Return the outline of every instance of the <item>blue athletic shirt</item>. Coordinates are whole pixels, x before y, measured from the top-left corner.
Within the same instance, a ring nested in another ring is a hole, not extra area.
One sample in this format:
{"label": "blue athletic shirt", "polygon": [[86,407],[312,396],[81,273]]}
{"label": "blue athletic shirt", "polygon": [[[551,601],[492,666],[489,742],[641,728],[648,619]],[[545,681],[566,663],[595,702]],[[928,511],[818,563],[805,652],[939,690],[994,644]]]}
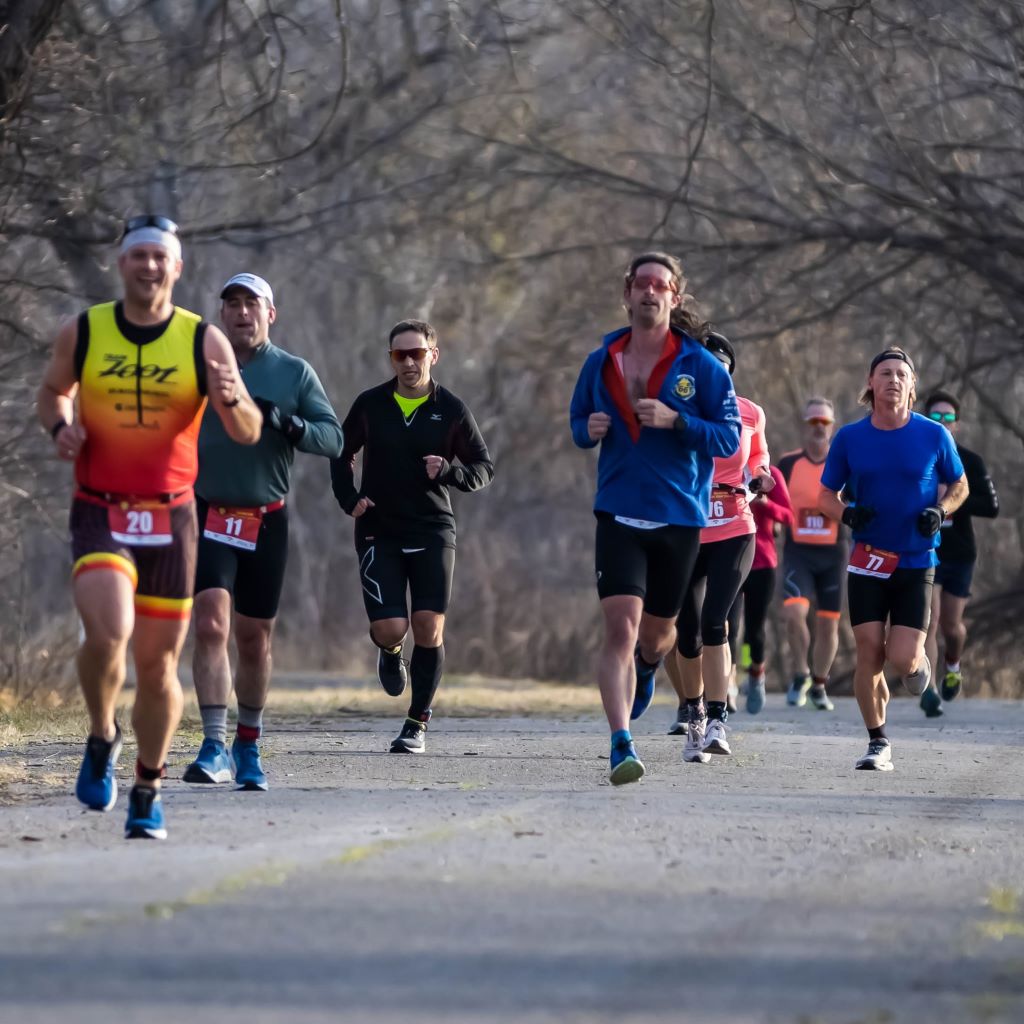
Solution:
{"label": "blue athletic shirt", "polygon": [[[727,369],[699,342],[673,327],[649,387],[658,387],[656,398],[685,417],[686,429],[640,428],[631,409],[628,422],[605,381],[605,365],[630,331],[627,327],[604,336],[601,347],[590,354],[583,366],[571,402],[570,417],[573,440],[581,448],[600,446],[595,512],[682,526],[703,527],[707,523],[714,458],[732,455],[739,447],[740,419],[736,398]],[[590,413],[601,411],[611,415],[611,429],[601,442],[591,440],[586,426]]]}
{"label": "blue athletic shirt", "polygon": [[937,565],[936,550],[941,536],[924,537],[917,530],[917,517],[926,507],[938,504],[938,484],[950,484],[960,479],[964,469],[951,434],[944,426],[913,412],[907,425],[894,430],[881,430],[872,425],[870,416],[841,428],[833,440],[821,479],[822,487],[838,492],[848,487],[857,504],[875,508],[876,516],[866,528],[853,534],[854,540],[900,554],[900,568],[925,568]]}

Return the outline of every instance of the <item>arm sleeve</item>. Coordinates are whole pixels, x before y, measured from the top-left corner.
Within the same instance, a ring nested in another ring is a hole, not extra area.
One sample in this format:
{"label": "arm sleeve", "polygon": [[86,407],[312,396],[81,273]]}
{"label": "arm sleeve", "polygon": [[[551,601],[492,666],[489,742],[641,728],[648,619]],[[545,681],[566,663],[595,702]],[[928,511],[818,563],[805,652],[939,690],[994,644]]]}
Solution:
{"label": "arm sleeve", "polygon": [[770,458],[765,433],[765,427],[766,423],[764,411],[758,406],[758,417],[751,440],[750,453],[747,463],[747,469],[752,476],[762,471],[770,472]]}
{"label": "arm sleeve", "polygon": [[998,516],[999,508],[997,493],[992,480],[983,461],[979,456],[967,463],[967,471],[969,494],[966,500],[958,512],[981,518],[994,518]]}
{"label": "arm sleeve", "polygon": [[465,407],[453,440],[453,455],[459,459],[461,465],[450,464],[440,482],[464,492],[472,492],[486,487],[493,479],[494,467],[479,428],[469,409]]}
{"label": "arm sleeve", "polygon": [[331,460],[330,466],[332,489],[340,507],[348,514],[352,512],[360,497],[354,478],[356,456],[365,444],[365,422],[360,399],[357,399],[342,425],[344,444],[340,455]]}
{"label": "arm sleeve", "polygon": [[964,467],[951,434],[942,427],[943,436],[941,437],[937,467],[939,480],[943,483],[950,484],[955,482],[965,475]]}
{"label": "arm sleeve", "polygon": [[759,499],[763,504],[765,514],[771,519],[786,525],[793,525],[793,514],[791,501],[786,482],[782,473],[777,467],[773,466],[769,470],[776,483],[774,488]]}
{"label": "arm sleeve", "polygon": [[697,408],[695,412],[687,410],[682,414],[686,421],[685,429],[675,431],[687,448],[714,458],[725,458],[735,453],[739,447],[741,423],[736,397],[728,371],[713,357],[708,356],[708,361],[702,361],[697,394]]}
{"label": "arm sleeve", "polygon": [[297,409],[298,413],[306,423],[306,428],[297,448],[306,453],[334,458],[341,453],[343,446],[343,434],[341,426],[316,373],[307,365],[303,372]]}
{"label": "arm sleeve", "polygon": [[587,423],[590,415],[597,410],[594,406],[593,397],[593,378],[596,368],[593,353],[585,362],[577,380],[570,406],[570,423],[573,440],[578,447],[586,449],[596,447],[599,442],[590,438]]}
{"label": "arm sleeve", "polygon": [[846,438],[843,428],[834,437],[828,453],[821,479],[821,486],[837,493],[841,492],[849,481],[850,471],[846,450]]}

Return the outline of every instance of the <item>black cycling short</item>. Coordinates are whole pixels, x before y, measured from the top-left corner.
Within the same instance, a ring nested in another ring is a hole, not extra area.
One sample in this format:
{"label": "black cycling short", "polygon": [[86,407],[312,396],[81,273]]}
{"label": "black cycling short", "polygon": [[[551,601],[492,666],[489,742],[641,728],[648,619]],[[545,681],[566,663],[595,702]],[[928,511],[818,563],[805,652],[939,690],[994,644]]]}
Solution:
{"label": "black cycling short", "polygon": [[739,635],[742,610],[743,641],[749,646],[751,663],[757,665],[765,662],[766,621],[775,586],[776,569],[770,565],[750,571],[730,611],[728,618],[729,631],[728,637],[733,663],[739,665]]}
{"label": "black cycling short", "polygon": [[444,615],[450,602],[455,559],[455,549],[445,545],[442,538],[428,540],[422,538],[407,543],[378,535],[371,539],[357,540],[356,549],[358,555],[364,604],[370,622],[392,618],[409,619],[411,612],[428,611]]}
{"label": "black cycling short", "polygon": [[841,611],[842,591],[842,578],[845,573],[848,557],[847,545],[842,542],[832,545],[817,545],[786,542],[783,555],[783,590],[784,604],[809,604],[812,599],[816,601],[818,611],[837,614]]}
{"label": "black cycling short", "polygon": [[598,592],[601,599],[613,596],[634,596],[642,599],[645,613],[656,617],[675,618],[682,604],[683,594],[697,557],[700,541],[700,528],[668,524],[653,528],[632,527],[606,512],[597,512],[595,563]]}
{"label": "black cycling short", "polygon": [[232,595],[235,611],[249,617],[268,620],[277,616],[283,584],[288,550],[288,515],[286,506],[263,514],[254,551],[244,550],[204,536],[209,504],[197,496],[197,511],[199,523],[199,540],[195,592],[222,588]]}
{"label": "black cycling short", "polygon": [[926,633],[930,622],[932,589],[935,573],[934,568],[897,568],[887,580],[848,572],[848,599],[851,624],[855,626],[866,623],[889,621],[890,626],[903,626]]}
{"label": "black cycling short", "polygon": [[940,549],[940,561],[935,571],[934,585],[941,586],[944,592],[956,597],[967,599],[971,596],[971,587],[975,565],[975,561],[951,560],[942,560]]}
{"label": "black cycling short", "polygon": [[701,652],[703,645],[718,646],[726,644],[728,615],[750,570],[754,555],[754,534],[751,533],[701,545],[699,553],[677,622],[677,646],[684,658],[696,658]]}

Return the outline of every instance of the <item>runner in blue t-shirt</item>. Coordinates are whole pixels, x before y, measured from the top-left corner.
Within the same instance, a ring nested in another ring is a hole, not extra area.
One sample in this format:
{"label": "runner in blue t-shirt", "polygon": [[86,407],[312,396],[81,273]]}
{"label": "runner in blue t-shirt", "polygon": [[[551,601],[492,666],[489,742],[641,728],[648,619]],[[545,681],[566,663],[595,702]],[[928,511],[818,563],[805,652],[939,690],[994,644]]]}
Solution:
{"label": "runner in blue t-shirt", "polygon": [[[943,521],[961,505],[969,493],[964,470],[951,435],[940,425],[911,411],[916,395],[916,375],[911,357],[900,348],[889,348],[873,358],[861,403],[871,407],[871,415],[838,431],[826,460],[819,503],[822,512],[852,528],[854,544],[848,567],[848,604],[856,641],[855,693],[869,734],[868,753],[855,764],[859,770],[892,770],[891,747],[885,731],[885,714],[889,693],[883,670],[887,659],[897,670],[909,692],[919,696],[929,684],[931,667],[924,651],[930,612],[938,533]],[[839,495],[843,491],[854,503],[846,505]],[[940,502],[939,484],[947,486]]]}

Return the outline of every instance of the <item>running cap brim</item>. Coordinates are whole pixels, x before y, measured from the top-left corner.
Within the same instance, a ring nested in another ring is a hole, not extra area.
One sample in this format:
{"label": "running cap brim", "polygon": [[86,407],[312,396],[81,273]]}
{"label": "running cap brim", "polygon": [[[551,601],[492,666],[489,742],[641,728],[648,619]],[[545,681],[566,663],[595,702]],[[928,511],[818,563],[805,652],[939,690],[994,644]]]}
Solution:
{"label": "running cap brim", "polygon": [[907,353],[899,349],[888,349],[874,356],[871,362],[869,372],[869,376],[880,363],[887,360],[894,359],[905,362],[910,368],[912,372],[916,374],[916,370],[913,361]]}
{"label": "running cap brim", "polygon": [[220,294],[221,299],[225,298],[229,290],[235,287],[242,287],[258,297],[266,300],[270,306],[274,306],[274,298],[272,289],[268,282],[259,276],[249,273],[239,273],[230,278],[223,287]]}

